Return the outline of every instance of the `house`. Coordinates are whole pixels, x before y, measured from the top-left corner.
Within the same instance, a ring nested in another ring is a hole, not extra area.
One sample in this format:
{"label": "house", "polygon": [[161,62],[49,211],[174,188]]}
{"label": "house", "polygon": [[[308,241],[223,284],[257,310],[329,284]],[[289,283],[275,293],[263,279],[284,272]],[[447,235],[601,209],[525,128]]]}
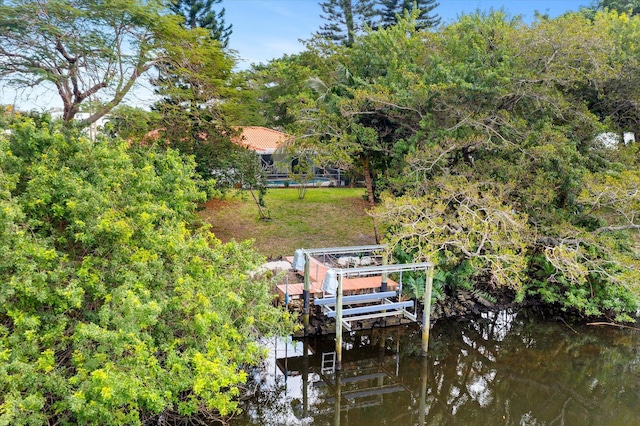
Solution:
{"label": "house", "polygon": [[[254,151],[259,155],[262,167],[266,174],[271,186],[281,186],[289,183],[290,175],[297,163],[298,159],[289,155],[282,149],[288,141],[292,140],[293,136],[287,134],[279,131],[259,126],[243,126],[235,128],[241,132],[237,137],[232,138],[233,142]],[[328,185],[334,185],[339,186],[343,184],[343,175],[341,169],[313,167],[313,180],[308,184],[321,186]]]}
{"label": "house", "polygon": [[291,162],[279,149],[283,147],[286,142],[291,139],[291,136],[279,131],[259,126],[243,126],[235,128],[240,131],[239,136],[232,138],[233,142],[254,151],[259,155],[262,166],[269,178],[286,178],[291,170]]}

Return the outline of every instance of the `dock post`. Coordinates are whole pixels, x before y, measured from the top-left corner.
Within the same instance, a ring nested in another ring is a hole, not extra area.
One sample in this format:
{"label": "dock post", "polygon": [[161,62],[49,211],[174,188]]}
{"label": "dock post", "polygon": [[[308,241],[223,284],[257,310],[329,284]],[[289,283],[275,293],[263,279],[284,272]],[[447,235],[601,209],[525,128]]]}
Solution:
{"label": "dock post", "polygon": [[309,293],[310,287],[310,257],[306,251],[304,253],[305,264],[304,267],[304,278],[303,301],[303,322],[304,336],[308,336],[310,307]]}
{"label": "dock post", "polygon": [[341,370],[342,352],[342,324],[343,312],[342,314],[343,306],[343,302],[342,287],[343,275],[338,273],[338,287],[336,293],[336,370]]}
{"label": "dock post", "polygon": [[303,369],[302,373],[303,387],[302,386],[303,394],[303,417],[306,418],[308,414],[308,390],[309,382],[308,378],[309,368],[309,359],[308,348],[309,344],[306,336],[303,341]]}
{"label": "dock post", "polygon": [[426,269],[426,279],[424,297],[424,307],[423,311],[422,332],[422,356],[427,357],[430,326],[430,322],[431,300],[433,280],[434,270],[433,266],[431,266]]}
{"label": "dock post", "polygon": [[341,400],[342,396],[341,387],[341,375],[339,370],[335,372],[335,391],[334,414],[334,426],[340,426],[341,418]]}
{"label": "dock post", "polygon": [[427,387],[428,375],[428,370],[427,357],[422,357],[421,380],[421,386],[419,406],[419,419],[418,426],[425,426],[426,402]]}
{"label": "dock post", "polygon": [[[386,292],[387,290],[388,274],[385,272],[383,272],[382,275],[381,288],[380,292]],[[382,266],[387,266],[388,262],[388,255],[385,251],[383,254],[382,261]]]}

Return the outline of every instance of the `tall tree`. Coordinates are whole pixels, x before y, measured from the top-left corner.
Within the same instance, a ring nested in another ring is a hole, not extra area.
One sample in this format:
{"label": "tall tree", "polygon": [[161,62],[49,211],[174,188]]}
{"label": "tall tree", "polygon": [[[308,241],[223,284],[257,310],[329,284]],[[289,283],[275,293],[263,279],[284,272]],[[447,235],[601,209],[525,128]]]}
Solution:
{"label": "tall tree", "polygon": [[591,5],[580,8],[580,13],[593,20],[597,12],[609,10],[610,11],[615,11],[619,13],[625,13],[633,16],[640,14],[640,0],[595,0]]}
{"label": "tall tree", "polygon": [[421,29],[433,28],[439,25],[441,21],[437,14],[429,15],[440,4],[433,0],[379,0],[380,9],[378,11],[380,18],[379,26],[383,28],[397,24],[398,20],[398,16],[402,16],[406,10],[410,12],[415,9],[419,9],[420,13],[416,19],[416,28]]}
{"label": "tall tree", "polygon": [[225,10],[223,7],[219,12],[214,11],[214,6],[220,3],[223,0],[174,0],[170,6],[171,10],[177,15],[185,17],[185,25],[189,28],[193,29],[198,27],[210,30],[213,38],[219,41],[225,49],[228,46],[229,38],[232,32],[232,24],[226,26],[224,18]]}
{"label": "tall tree", "polygon": [[[264,125],[282,129],[286,129],[296,122],[296,109],[298,105],[308,106],[313,95],[312,90],[307,83],[308,79],[313,76],[324,78],[324,73],[319,73],[319,68],[329,61],[320,58],[321,53],[316,51],[314,45],[320,40],[314,40],[308,43],[307,50],[295,55],[288,55],[271,61],[267,64],[258,64],[244,74],[248,85],[252,86],[252,92],[256,93],[253,103],[243,103],[243,107],[251,106],[255,112],[245,113],[245,117],[257,116],[254,122],[238,123],[245,125]],[[345,47],[343,46],[323,42],[334,51]],[[327,54],[324,50],[322,54]]]}
{"label": "tall tree", "polygon": [[620,13],[625,13],[633,15],[640,14],[640,0],[599,0],[597,7],[600,10],[614,10]]}
{"label": "tall tree", "polygon": [[156,93],[163,97],[152,107],[160,116],[158,124],[163,136],[163,143],[189,155],[195,155],[198,163],[198,171],[204,177],[210,174],[218,155],[213,148],[218,142],[230,147],[229,135],[231,131],[226,124],[219,106],[234,92],[227,90],[227,83],[231,77],[231,71],[234,61],[220,49],[206,45],[201,48],[182,39],[173,54],[170,65],[162,71],[157,79],[152,80],[156,87]]}
{"label": "tall tree", "polygon": [[321,25],[320,29],[316,34],[322,37],[327,38],[333,41],[343,43],[349,46],[353,44],[355,35],[359,33],[364,29],[366,25],[372,26],[375,15],[375,5],[374,0],[327,0],[320,3],[324,15],[320,16],[328,22]]}
{"label": "tall tree", "polygon": [[266,353],[257,340],[262,333],[288,334],[291,324],[286,313],[273,307],[269,280],[250,276],[262,259],[246,244],[221,244],[207,229],[196,226],[194,211],[205,198],[194,182],[193,161],[170,150],[160,152],[149,147],[140,149],[118,140],[93,142],[85,138],[61,134],[56,127],[15,118],[20,121],[6,125],[0,116],[0,331],[0,424],[28,425],[61,424],[139,425],[172,423],[177,417],[202,416],[214,424],[214,419],[234,412],[248,366],[257,364]]}
{"label": "tall tree", "polygon": [[18,87],[54,86],[63,104],[63,119],[68,122],[74,118],[84,104],[91,101],[93,114],[82,122],[87,125],[96,121],[118,105],[140,77],[153,68],[163,66],[167,57],[164,49],[168,42],[193,37],[187,31],[181,31],[177,17],[164,14],[164,6],[160,0],[136,0],[129,2],[78,2],[70,0],[11,0],[0,3],[0,78],[9,84]]}
{"label": "tall tree", "polygon": [[[209,36],[204,40],[181,39],[166,47],[171,54],[166,66],[152,82],[156,87],[156,93],[163,97],[153,105],[153,109],[159,116],[157,123],[160,137],[158,143],[165,147],[170,147],[195,158],[197,163],[196,170],[204,180],[215,178],[211,183],[222,189],[236,186],[256,188],[262,192],[266,184],[262,174],[254,166],[257,161],[254,153],[232,142],[231,139],[236,132],[227,121],[223,109],[226,105],[234,103],[234,98],[244,92],[236,90],[243,82],[236,82],[232,69],[235,59],[219,47],[218,43]],[[197,28],[189,31],[204,33],[205,29]]]}
{"label": "tall tree", "polygon": [[[635,76],[620,72],[635,47],[628,34],[620,38],[620,25],[637,34],[638,20],[612,14],[598,14],[594,22],[575,13],[553,20],[543,18],[529,27],[500,13],[467,16],[435,35],[429,53],[405,55],[423,62],[415,64],[407,82],[392,85],[396,108],[421,111],[414,138],[416,150],[406,157],[405,179],[390,189],[397,195],[386,198],[379,216],[392,231],[391,244],[422,259],[435,259],[444,273],[444,281],[453,288],[469,288],[470,282],[485,289],[508,288],[521,298],[528,295],[591,315],[602,315],[621,321],[636,313],[640,289],[636,284],[640,272],[637,241],[626,231],[640,227],[635,219],[638,207],[636,147],[606,148],[595,138],[616,116],[599,116],[589,109],[592,101],[604,95],[612,78],[634,81]],[[412,96],[395,96],[395,87],[408,87]],[[638,103],[635,92],[626,93],[628,103]]]}
{"label": "tall tree", "polygon": [[442,272],[441,279],[453,296],[459,288],[491,291],[516,298],[531,297],[591,315],[604,315],[615,320],[629,320],[638,308],[640,271],[637,240],[629,231],[637,230],[640,176],[637,170],[637,146],[606,147],[595,137],[605,130],[630,129],[637,127],[638,84],[637,43],[640,18],[598,12],[592,20],[575,13],[555,19],[541,18],[530,26],[501,12],[468,15],[437,32],[417,31],[404,16],[397,25],[358,36],[351,47],[336,55],[344,66],[334,73],[319,73],[322,79],[312,79],[318,97],[300,108],[298,135],[316,135],[317,151],[346,156],[350,164],[368,168],[367,189],[384,202],[373,213],[389,232],[386,241],[415,260],[434,260]]}

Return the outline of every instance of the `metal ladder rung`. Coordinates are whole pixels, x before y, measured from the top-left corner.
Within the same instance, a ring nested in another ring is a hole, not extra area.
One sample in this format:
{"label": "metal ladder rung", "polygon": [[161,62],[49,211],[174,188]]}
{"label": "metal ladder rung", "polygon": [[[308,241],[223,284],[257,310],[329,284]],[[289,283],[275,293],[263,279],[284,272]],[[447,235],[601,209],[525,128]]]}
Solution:
{"label": "metal ladder rung", "polygon": [[[351,315],[356,315],[365,314],[382,311],[400,310],[400,311],[406,308],[413,307],[414,301],[392,302],[385,298],[384,303],[383,303],[353,308],[347,308],[342,310],[343,317],[347,317]],[[337,311],[331,311],[326,313],[326,317],[333,318],[337,316]]]}
{"label": "metal ladder rung", "polygon": [[[397,293],[394,291],[389,291],[385,292],[371,293],[364,294],[347,296],[343,296],[342,301],[343,305],[349,304],[366,303],[381,301],[383,299],[397,296]],[[317,306],[335,306],[337,298],[335,297],[327,297],[323,298],[318,298],[314,299],[314,304]]]}

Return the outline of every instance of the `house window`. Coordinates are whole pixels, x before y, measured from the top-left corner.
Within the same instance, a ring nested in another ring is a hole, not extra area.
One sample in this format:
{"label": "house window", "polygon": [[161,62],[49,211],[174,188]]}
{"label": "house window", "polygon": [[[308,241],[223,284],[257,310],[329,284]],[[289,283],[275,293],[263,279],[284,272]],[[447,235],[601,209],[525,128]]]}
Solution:
{"label": "house window", "polygon": [[273,160],[273,156],[270,154],[265,154],[261,155],[261,163],[263,167],[265,167],[272,166],[274,162]]}

